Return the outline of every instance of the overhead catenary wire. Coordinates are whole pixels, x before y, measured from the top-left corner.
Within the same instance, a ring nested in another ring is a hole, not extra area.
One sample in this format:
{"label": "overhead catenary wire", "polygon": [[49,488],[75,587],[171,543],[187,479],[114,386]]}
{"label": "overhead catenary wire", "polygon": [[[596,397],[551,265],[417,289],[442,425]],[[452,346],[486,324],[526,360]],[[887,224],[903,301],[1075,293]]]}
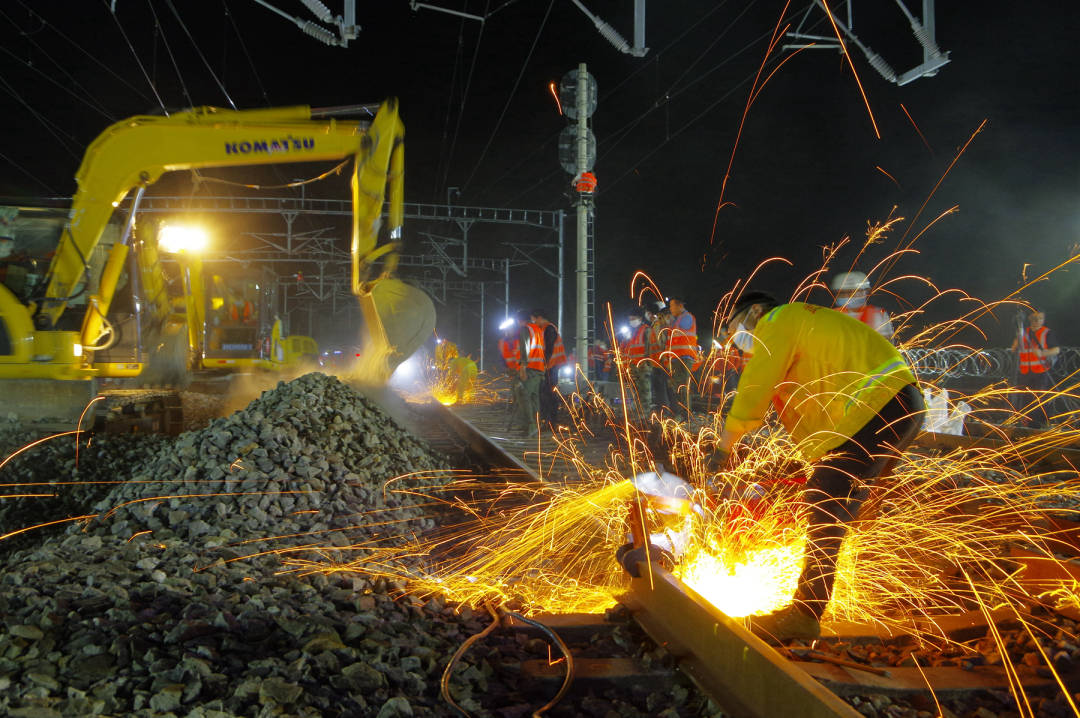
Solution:
{"label": "overhead catenary wire", "polygon": [[115,23],[143,75],[154,94],[163,112],[167,115],[169,114],[163,101],[153,81],[147,72],[117,16],[111,10],[107,0],[102,0],[107,12],[112,16]]}
{"label": "overhead catenary wire", "polygon": [[[661,58],[682,42],[691,31],[696,28],[724,6],[724,1],[716,4],[712,10],[708,11],[687,27],[661,49],[653,53],[649,61],[641,65],[608,91],[599,95],[602,102],[618,91],[622,86],[636,77],[641,72],[653,66],[659,67]],[[605,151],[600,157],[605,157],[623,138],[617,136],[622,133],[628,133],[651,112],[666,104],[661,101],[665,96],[670,99],[690,90],[692,86],[705,77],[706,73],[699,77],[682,90],[671,94],[671,90],[659,93],[656,99],[649,108],[630,121],[624,124],[610,135],[616,135],[615,145],[607,145],[609,140],[605,141]],[[481,193],[485,193],[489,187],[497,185],[500,180],[509,174],[556,138],[563,130],[559,130],[543,140],[541,144],[525,155],[510,168],[494,180],[488,182]],[[512,202],[523,195],[535,189],[562,171],[556,170],[545,175],[524,190],[515,194],[508,202]],[[731,56],[707,72],[713,72],[730,61],[735,56]],[[713,47],[714,42],[699,55],[699,59]],[[731,25],[721,31],[721,36],[726,34]],[[748,50],[748,45],[741,52]],[[695,59],[694,64],[699,62]]]}
{"label": "overhead catenary wire", "polygon": [[[31,38],[30,34],[20,31],[20,33],[32,46],[49,59],[70,85],[82,92],[82,96],[74,92],[63,83],[57,81],[48,73],[42,71],[31,63],[16,56],[5,48],[1,48],[15,60],[21,62],[26,67],[90,107],[110,120],[115,121],[114,117],[101,105],[94,100],[93,94],[80,84],[76,78],[42,46]],[[17,23],[2,10],[0,10],[0,15],[10,27],[17,28]]]}
{"label": "overhead catenary wire", "polygon": [[480,154],[478,159],[467,180],[463,183],[461,191],[465,192],[483,161],[499,129],[509,107],[514,97],[546,25],[555,1],[551,0],[531,45],[528,53],[523,63],[513,87],[510,92],[488,140]]}
{"label": "overhead catenary wire", "polygon": [[102,115],[111,122],[117,120],[102,108],[76,93],[62,83],[58,81],[45,72],[19,57],[3,46],[0,46],[0,51],[7,55],[49,83],[59,88],[84,104],[96,112]]}
{"label": "overhead catenary wire", "polygon": [[[444,189],[447,185],[450,167],[452,166],[453,158],[470,89],[479,54],[480,46],[487,23],[481,23],[468,75],[464,88],[453,135],[448,153],[441,184]],[[486,0],[485,7],[485,16],[490,6],[490,0]]]}
{"label": "overhead catenary wire", "polygon": [[76,49],[83,55],[146,101],[151,100],[148,96],[104,63],[95,55],[85,49],[58,27],[39,14],[23,0],[18,0],[19,4],[23,7],[26,12],[58,35],[70,46]]}
{"label": "overhead catenary wire", "polygon": [[440,146],[440,157],[433,177],[432,192],[432,201],[438,194],[439,187],[438,183],[442,168],[443,152],[448,138],[451,119],[453,111],[453,102],[455,89],[457,85],[458,75],[462,64],[464,45],[465,18],[459,21],[458,39],[447,98],[447,106]]}
{"label": "overhead catenary wire", "polygon": [[[13,98],[27,109],[52,136],[56,138],[59,143],[69,154],[78,159],[81,155],[68,144],[67,140],[60,134],[60,130],[46,117],[33,108],[28,101],[24,98],[0,75],[0,84]],[[75,138],[68,134],[68,138],[74,142]]]}
{"label": "overhead catenary wire", "polygon": [[238,109],[224,85],[215,73],[188,29],[176,8],[172,0],[165,0],[166,4],[169,8],[178,22],[191,43],[197,54],[204,64],[214,81],[225,96],[230,105],[234,110]]}
{"label": "overhead catenary wire", "polygon": [[153,0],[147,0],[147,4],[150,10],[154,20],[155,27],[158,31],[171,62],[180,84],[182,92],[186,100],[188,107],[194,107],[195,103],[190,94],[168,40],[153,5]]}
{"label": "overhead catenary wire", "polygon": [[46,189],[52,194],[59,194],[56,190],[17,162],[1,152],[0,153],[0,158]]}
{"label": "overhead catenary wire", "polygon": [[246,44],[226,0],[221,0],[225,13],[229,20],[244,55],[248,63],[260,93],[265,103],[268,108],[272,104],[265,87],[261,80],[256,67],[247,48]]}

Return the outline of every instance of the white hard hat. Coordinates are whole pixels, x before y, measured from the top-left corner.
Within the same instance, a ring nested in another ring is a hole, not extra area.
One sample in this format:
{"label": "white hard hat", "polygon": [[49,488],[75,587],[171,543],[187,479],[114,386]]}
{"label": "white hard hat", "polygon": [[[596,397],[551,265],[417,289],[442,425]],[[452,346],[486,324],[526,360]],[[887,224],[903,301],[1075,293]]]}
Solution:
{"label": "white hard hat", "polygon": [[870,284],[865,273],[854,271],[850,272],[840,273],[834,276],[831,283],[831,287],[833,291],[853,291],[870,288]]}

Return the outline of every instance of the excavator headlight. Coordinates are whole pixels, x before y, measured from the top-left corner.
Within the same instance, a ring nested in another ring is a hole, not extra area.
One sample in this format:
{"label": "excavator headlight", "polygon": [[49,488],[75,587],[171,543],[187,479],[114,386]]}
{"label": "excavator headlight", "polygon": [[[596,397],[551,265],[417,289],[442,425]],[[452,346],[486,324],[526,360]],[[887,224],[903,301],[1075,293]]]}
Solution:
{"label": "excavator headlight", "polygon": [[174,254],[182,252],[198,253],[206,249],[209,243],[207,231],[199,227],[180,225],[164,225],[158,233],[158,244],[161,251]]}
{"label": "excavator headlight", "polygon": [[83,347],[81,343],[73,343],[73,356],[77,358],[83,356]]}

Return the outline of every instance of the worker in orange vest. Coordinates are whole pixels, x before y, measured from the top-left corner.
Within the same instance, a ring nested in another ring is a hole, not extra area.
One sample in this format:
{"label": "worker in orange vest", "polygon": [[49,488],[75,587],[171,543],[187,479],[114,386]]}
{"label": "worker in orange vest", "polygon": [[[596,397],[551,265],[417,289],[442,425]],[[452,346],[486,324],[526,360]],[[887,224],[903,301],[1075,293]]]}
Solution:
{"label": "worker in orange vest", "polygon": [[868,325],[891,342],[894,332],[889,314],[882,308],[869,304],[867,300],[871,284],[863,272],[852,271],[837,274],[832,278],[831,286],[834,292],[834,308]]}
{"label": "worker in orange vest", "polygon": [[672,319],[667,334],[667,357],[670,362],[670,383],[675,401],[680,401],[685,398],[687,411],[691,409],[690,395],[693,384],[692,372],[700,366],[701,354],[698,345],[696,318],[686,310],[685,305],[681,298],[673,297],[668,301]]}
{"label": "worker in orange vest", "polygon": [[1022,411],[1026,423],[1032,422],[1031,414],[1034,412],[1037,418],[1034,423],[1041,427],[1049,426],[1050,420],[1046,410],[1049,399],[1045,392],[1051,391],[1053,384],[1050,371],[1053,362],[1060,352],[1060,348],[1045,323],[1045,313],[1035,310],[1028,315],[1026,327],[1021,325],[1010,349],[1018,352],[1018,366],[1019,372],[1017,386],[1025,391],[1018,392],[1024,399],[1031,398]]}
{"label": "worker in orange vest", "polygon": [[635,403],[643,417],[652,407],[652,390],[651,383],[652,367],[649,357],[651,353],[650,334],[650,326],[644,322],[644,312],[636,307],[628,313],[628,334],[620,343],[619,347],[621,356],[632,383],[635,396]]}
{"label": "worker in orange vest", "polygon": [[531,321],[529,313],[523,310],[518,313],[518,338],[518,375],[521,382],[522,413],[521,417],[524,422],[524,431],[530,438],[537,435],[537,418],[540,412],[540,389],[545,377],[547,362],[545,355],[544,328]]}
{"label": "worker in orange vest", "polygon": [[534,309],[531,314],[529,321],[542,329],[543,333],[545,358],[545,376],[540,388],[540,415],[543,420],[552,426],[557,423],[559,406],[562,403],[557,391],[559,371],[567,361],[564,345],[557,327],[546,318],[544,310]]}

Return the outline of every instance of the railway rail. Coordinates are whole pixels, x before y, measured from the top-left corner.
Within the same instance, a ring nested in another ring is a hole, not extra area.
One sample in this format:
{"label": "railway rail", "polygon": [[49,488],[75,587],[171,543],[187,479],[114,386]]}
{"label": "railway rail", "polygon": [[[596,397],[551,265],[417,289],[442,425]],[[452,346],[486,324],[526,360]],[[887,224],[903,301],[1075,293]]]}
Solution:
{"label": "railway rail", "polygon": [[[941,661],[957,665],[931,665],[931,660],[920,661],[918,647],[910,635],[883,635],[875,627],[850,624],[824,624],[822,640],[814,644],[769,645],[748,631],[742,621],[726,616],[660,566],[656,563],[639,565],[641,578],[633,578],[621,603],[625,612],[670,656],[670,662],[691,679],[716,705],[735,716],[856,716],[869,714],[853,707],[883,697],[929,706],[942,699],[978,701],[980,696],[1008,696],[1020,686],[1025,693],[1054,692],[1058,687],[1053,676],[1030,666],[990,665],[974,654],[966,661]],[[491,439],[478,425],[500,426],[503,408],[460,407],[454,410],[434,405],[425,409],[427,422],[439,424],[488,466],[502,466],[520,475],[536,462],[524,459],[530,450],[518,438]],[[552,688],[564,681],[570,662],[577,680],[587,684],[640,685],[672,680],[662,668],[627,655],[594,656],[586,653],[566,661],[555,656],[522,664],[523,674]],[[953,641],[972,641],[1010,627],[1009,620],[1053,626],[1050,617],[975,613],[935,618],[932,629],[922,625],[923,636],[933,633]],[[558,633],[601,633],[612,619],[601,615],[553,616],[536,618]],[[855,656],[844,647],[854,644],[884,646],[909,657],[902,665],[885,665]],[[1027,560],[1021,579],[1037,583],[1064,569],[1042,565],[1038,558],[1013,552],[1018,565]],[[502,625],[520,630],[526,628],[512,619],[502,618]],[[1033,612],[1045,612],[1045,607],[1032,606]]]}

